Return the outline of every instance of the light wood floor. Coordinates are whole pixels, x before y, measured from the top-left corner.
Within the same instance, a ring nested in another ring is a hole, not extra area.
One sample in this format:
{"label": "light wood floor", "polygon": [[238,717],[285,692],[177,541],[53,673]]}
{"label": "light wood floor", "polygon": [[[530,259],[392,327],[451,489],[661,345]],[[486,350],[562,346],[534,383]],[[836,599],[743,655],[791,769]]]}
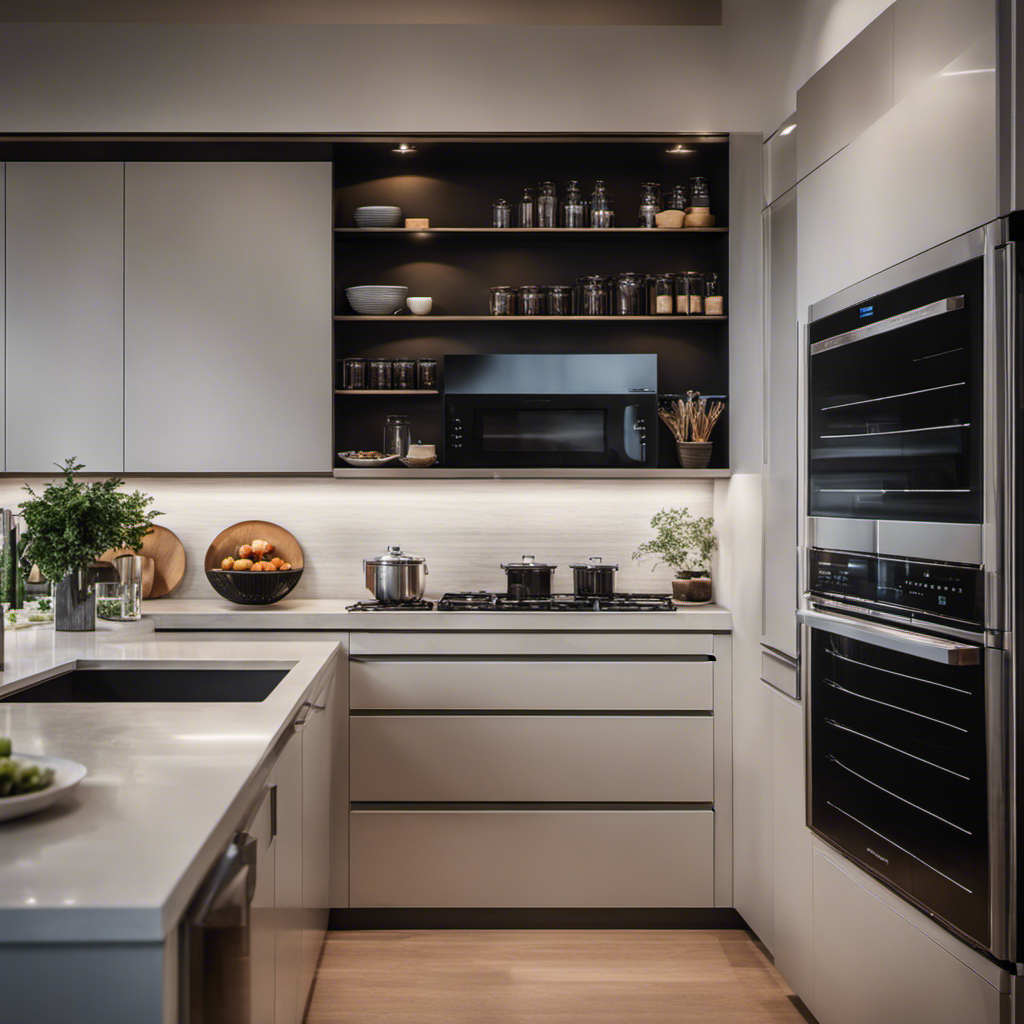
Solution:
{"label": "light wood floor", "polygon": [[308,1015],[307,1024],[749,1024],[805,1024],[806,1019],[791,1000],[792,993],[758,945],[742,930],[564,931],[435,931],[333,932],[328,935]]}

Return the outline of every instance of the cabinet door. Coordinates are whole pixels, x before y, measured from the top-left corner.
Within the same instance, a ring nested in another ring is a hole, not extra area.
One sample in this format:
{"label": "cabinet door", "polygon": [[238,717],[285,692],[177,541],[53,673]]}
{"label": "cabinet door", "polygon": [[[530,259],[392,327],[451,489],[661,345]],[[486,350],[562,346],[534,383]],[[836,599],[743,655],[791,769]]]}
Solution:
{"label": "cabinet door", "polygon": [[302,936],[301,963],[297,1012],[301,1020],[307,1002],[328,920],[329,909],[331,814],[332,752],[332,724],[336,706],[336,688],[332,678],[315,698],[302,734]]}
{"label": "cabinet door", "polygon": [[[0,343],[2,347],[0,354],[0,470],[4,470],[6,463],[5,406],[6,334],[6,287],[0,287]],[[0,223],[6,227],[6,164],[0,162]],[[0,247],[0,282],[6,282],[6,244]]]}
{"label": "cabinet door", "polygon": [[326,471],[330,469],[332,398],[331,165],[327,163],[167,163],[127,163],[125,173],[125,368],[126,470],[136,472]]}
{"label": "cabinet door", "polygon": [[299,980],[301,953],[302,905],[302,735],[298,733],[287,743],[274,768],[271,780],[276,787],[276,824],[274,876],[275,883],[275,1024],[295,1024],[298,1020]]}
{"label": "cabinet door", "polygon": [[268,789],[248,830],[257,843],[256,881],[250,908],[250,962],[252,966],[250,981],[251,1024],[275,1024],[275,862],[275,846],[272,828],[272,796]]}
{"label": "cabinet door", "polygon": [[797,372],[798,344],[796,276],[797,210],[796,189],[791,190],[765,210],[766,391],[765,396],[766,430],[763,499],[762,643],[793,658],[797,653],[797,470],[798,466],[797,433],[798,387]]}
{"label": "cabinet door", "polygon": [[53,472],[55,463],[74,455],[91,472],[119,472],[124,469],[123,432],[124,164],[105,162],[9,163],[6,168],[6,470],[14,472]]}

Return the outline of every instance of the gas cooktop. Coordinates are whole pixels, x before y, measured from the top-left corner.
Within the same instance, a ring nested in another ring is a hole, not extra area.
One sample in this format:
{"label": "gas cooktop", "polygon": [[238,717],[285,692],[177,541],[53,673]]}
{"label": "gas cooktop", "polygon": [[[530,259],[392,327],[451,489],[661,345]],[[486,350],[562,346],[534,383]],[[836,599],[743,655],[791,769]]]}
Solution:
{"label": "gas cooktop", "polygon": [[536,596],[519,598],[500,593],[484,592],[467,592],[463,593],[446,593],[437,604],[438,611],[492,611],[515,612],[531,611],[550,612],[622,612],[675,611],[671,595],[655,594],[634,594],[624,593],[600,597],[578,597],[571,595]]}

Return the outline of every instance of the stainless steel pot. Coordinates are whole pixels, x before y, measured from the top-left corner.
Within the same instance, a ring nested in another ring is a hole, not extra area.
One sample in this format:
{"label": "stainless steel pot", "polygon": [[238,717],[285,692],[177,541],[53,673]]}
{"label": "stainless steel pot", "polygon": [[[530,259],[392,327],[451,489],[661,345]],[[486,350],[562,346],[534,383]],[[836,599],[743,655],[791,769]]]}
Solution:
{"label": "stainless steel pot", "polygon": [[619,565],[604,564],[599,556],[592,556],[587,563],[572,563],[574,592],[575,596],[581,597],[602,596],[612,596],[615,592],[615,575]]}
{"label": "stainless steel pot", "polygon": [[552,592],[552,579],[556,566],[537,562],[534,555],[523,555],[521,563],[502,563],[501,567],[507,574],[507,595],[516,598],[539,596],[549,596]]}
{"label": "stainless steel pot", "polygon": [[421,599],[425,588],[425,578],[428,572],[425,558],[404,554],[399,545],[391,545],[385,554],[363,561],[366,587],[379,602],[389,604],[409,603]]}

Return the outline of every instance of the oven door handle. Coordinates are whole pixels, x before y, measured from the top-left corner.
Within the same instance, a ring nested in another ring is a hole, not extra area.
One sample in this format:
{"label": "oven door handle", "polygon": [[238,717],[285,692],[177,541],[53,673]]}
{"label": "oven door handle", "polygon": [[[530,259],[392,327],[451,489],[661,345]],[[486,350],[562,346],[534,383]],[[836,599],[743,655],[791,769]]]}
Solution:
{"label": "oven door handle", "polygon": [[957,666],[967,666],[980,664],[981,647],[915,633],[894,627],[866,623],[856,618],[811,610],[801,610],[797,612],[798,621],[808,626],[901,653],[943,664]]}

